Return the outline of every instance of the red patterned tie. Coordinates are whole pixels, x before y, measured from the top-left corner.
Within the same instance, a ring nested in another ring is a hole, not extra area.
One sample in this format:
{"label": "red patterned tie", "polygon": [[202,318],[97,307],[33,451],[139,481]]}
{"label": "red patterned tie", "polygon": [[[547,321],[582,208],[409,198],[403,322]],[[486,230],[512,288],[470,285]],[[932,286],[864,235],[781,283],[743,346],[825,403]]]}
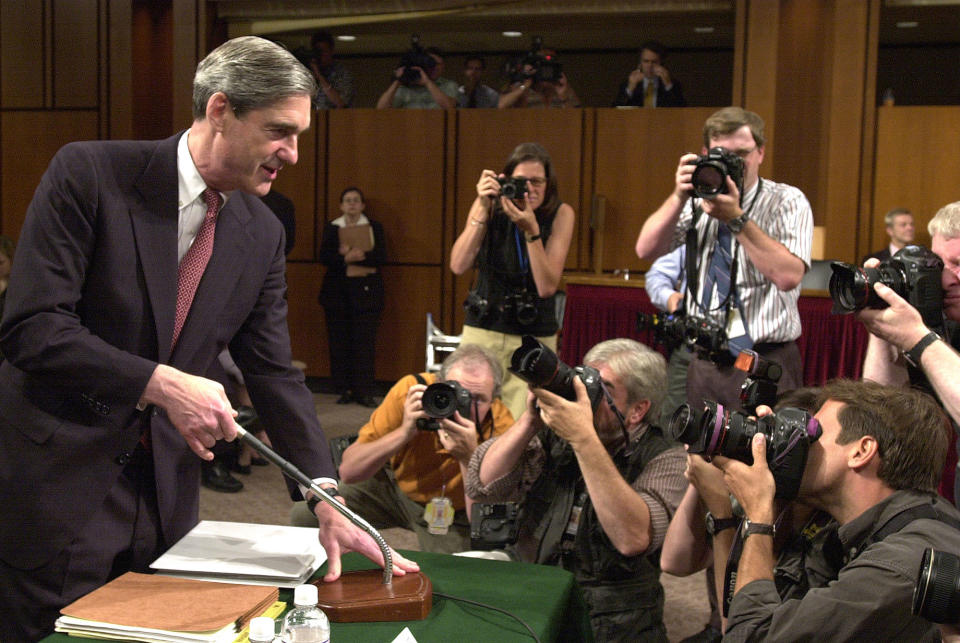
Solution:
{"label": "red patterned tie", "polygon": [[178,294],[177,298],[174,333],[171,346],[175,346],[191,306],[196,291],[213,251],[216,221],[221,203],[221,196],[217,191],[208,188],[203,193],[204,200],[207,204],[207,213],[193,243],[187,251],[180,262],[178,272]]}

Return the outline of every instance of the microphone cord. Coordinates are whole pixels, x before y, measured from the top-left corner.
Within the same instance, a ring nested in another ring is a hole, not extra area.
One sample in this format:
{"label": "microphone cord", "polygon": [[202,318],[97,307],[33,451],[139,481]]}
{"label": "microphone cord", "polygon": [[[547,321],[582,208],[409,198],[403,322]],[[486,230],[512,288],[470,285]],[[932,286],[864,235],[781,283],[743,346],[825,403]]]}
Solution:
{"label": "microphone cord", "polygon": [[536,643],[540,643],[540,640],[536,633],[523,619],[507,610],[483,603],[434,591],[433,596],[461,602],[477,606],[483,608],[502,613],[512,618],[521,624],[525,628]]}

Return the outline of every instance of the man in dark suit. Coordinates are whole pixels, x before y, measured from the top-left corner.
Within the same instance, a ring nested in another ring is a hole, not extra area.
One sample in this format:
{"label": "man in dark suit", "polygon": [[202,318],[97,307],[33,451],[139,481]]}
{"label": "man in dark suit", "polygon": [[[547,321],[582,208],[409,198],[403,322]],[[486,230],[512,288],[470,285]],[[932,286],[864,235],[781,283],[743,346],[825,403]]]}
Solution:
{"label": "man in dark suit", "polygon": [[[10,282],[0,341],[6,360],[0,366],[0,508],[0,641],[36,640],[49,633],[61,607],[127,570],[147,571],[150,563],[198,522],[200,461],[212,459],[215,440],[236,438],[235,414],[221,385],[203,377],[220,352],[229,347],[276,449],[324,487],[335,489],[334,470],[311,396],[300,372],[292,366],[286,312],[282,224],[257,197],[267,193],[282,166],[297,163],[297,138],[309,125],[315,83],[309,72],[282,48],[258,37],[243,37],[226,42],[201,61],[194,79],[193,126],[186,132],[160,142],[89,142],[66,145],[53,159],[28,209]],[[340,552],[357,550],[382,564],[375,542],[322,502],[314,508],[320,524],[319,537],[330,559],[328,580],[340,575]],[[417,567],[397,557],[399,575]],[[300,499],[303,490],[291,485],[291,498]]]}
{"label": "man in dark suit", "polygon": [[655,40],[642,43],[638,67],[630,73],[627,79],[620,87],[614,106],[661,107],[685,107],[686,103],[679,83],[673,80],[668,70],[661,64],[666,52],[665,47]]}
{"label": "man in dark suit", "polygon": [[899,207],[891,209],[884,215],[886,232],[890,239],[888,246],[863,258],[861,264],[872,257],[882,261],[889,260],[894,254],[906,245],[914,243],[915,229],[913,215],[909,209]]}

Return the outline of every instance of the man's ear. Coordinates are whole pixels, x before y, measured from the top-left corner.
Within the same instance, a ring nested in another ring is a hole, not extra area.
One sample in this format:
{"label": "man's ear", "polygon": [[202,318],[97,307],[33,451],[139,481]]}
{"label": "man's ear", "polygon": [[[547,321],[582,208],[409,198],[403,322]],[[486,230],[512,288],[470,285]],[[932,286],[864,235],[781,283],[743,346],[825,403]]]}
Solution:
{"label": "man's ear", "polygon": [[870,435],[865,435],[845,446],[847,453],[847,463],[849,468],[859,471],[872,464],[878,467],[880,463],[879,444],[875,437]]}
{"label": "man's ear", "polygon": [[651,402],[645,399],[643,400],[639,400],[628,407],[625,419],[628,425],[632,426],[640,423],[647,414],[651,406]]}
{"label": "man's ear", "polygon": [[228,114],[232,109],[228,99],[223,92],[215,92],[208,100],[206,108],[206,118],[214,129],[218,131],[222,131],[224,127],[224,120]]}

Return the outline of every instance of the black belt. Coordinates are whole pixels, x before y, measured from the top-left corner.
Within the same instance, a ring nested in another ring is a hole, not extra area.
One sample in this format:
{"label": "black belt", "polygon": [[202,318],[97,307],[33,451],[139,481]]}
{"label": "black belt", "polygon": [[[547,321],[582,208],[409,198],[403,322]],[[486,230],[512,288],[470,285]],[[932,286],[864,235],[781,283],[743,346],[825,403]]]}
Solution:
{"label": "black belt", "polygon": [[755,344],[752,349],[753,350],[758,353],[769,352],[795,343],[795,340],[791,340],[784,342],[768,342]]}

